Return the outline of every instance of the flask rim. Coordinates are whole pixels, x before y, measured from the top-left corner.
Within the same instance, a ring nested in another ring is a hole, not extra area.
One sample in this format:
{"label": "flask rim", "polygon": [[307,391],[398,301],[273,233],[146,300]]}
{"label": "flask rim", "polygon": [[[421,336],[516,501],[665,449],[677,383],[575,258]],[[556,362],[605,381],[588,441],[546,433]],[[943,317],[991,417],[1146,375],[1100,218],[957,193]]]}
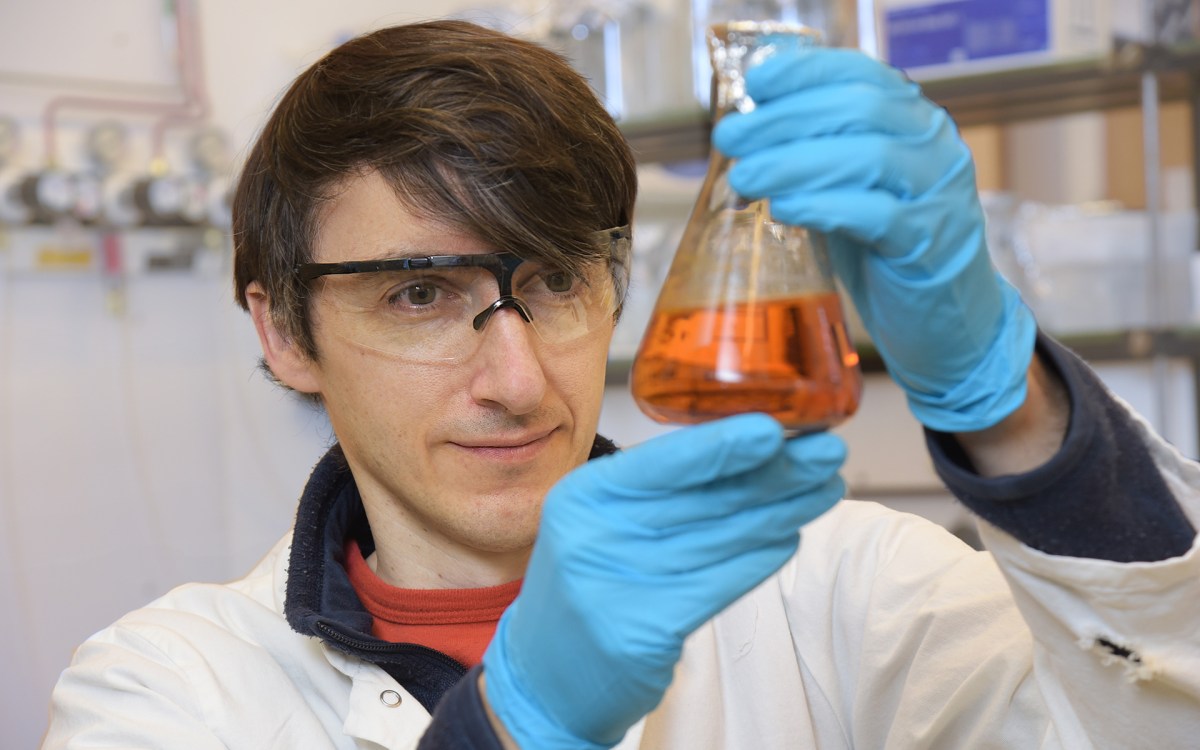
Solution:
{"label": "flask rim", "polygon": [[733,33],[784,34],[814,37],[814,42],[820,43],[824,36],[820,29],[802,23],[773,20],[730,20],[709,25],[709,32],[720,37]]}

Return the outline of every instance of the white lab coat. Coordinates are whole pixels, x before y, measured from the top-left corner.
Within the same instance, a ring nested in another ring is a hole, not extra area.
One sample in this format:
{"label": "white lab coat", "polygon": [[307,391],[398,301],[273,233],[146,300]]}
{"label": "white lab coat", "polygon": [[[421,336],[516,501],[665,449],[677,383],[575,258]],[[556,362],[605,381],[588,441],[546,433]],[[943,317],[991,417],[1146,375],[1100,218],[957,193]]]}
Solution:
{"label": "white lab coat", "polygon": [[[975,553],[936,525],[871,503],[845,501],[804,529],[799,551],[783,569],[692,635],[663,704],[628,733],[620,750],[900,748],[1104,748],[1167,750],[1200,747],[1200,550],[1162,562],[1129,564],[1050,556],[1031,549],[989,526],[981,532],[992,553]],[[414,748],[430,720],[426,710],[383,670],[292,631],[282,617],[288,545],[286,538],[245,578],[228,585],[185,585],[84,642],[55,690],[46,748],[147,747],[187,750],[206,748]],[[1200,528],[1200,471],[1147,431],[1155,461],[1194,525]],[[1114,655],[1101,639],[1131,652],[1128,658]]]}

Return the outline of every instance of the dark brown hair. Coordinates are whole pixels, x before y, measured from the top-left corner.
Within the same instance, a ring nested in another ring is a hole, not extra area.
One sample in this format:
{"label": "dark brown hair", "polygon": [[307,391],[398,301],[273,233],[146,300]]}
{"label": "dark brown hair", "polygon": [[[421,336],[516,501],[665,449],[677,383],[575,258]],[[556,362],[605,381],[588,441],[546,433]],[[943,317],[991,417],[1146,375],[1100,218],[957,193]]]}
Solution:
{"label": "dark brown hair", "polygon": [[343,43],[301,74],[284,94],[248,155],[233,200],[235,295],[245,309],[247,285],[257,280],[269,296],[274,325],[313,359],[317,357],[308,310],[307,290],[294,272],[295,265],[310,261],[322,205],[335,194],[340,183],[353,174],[376,171],[387,180],[408,209],[495,244],[500,249],[574,268],[607,252],[594,241],[595,231],[630,223],[636,192],[635,162],[622,134],[583,78],[558,55],[538,45],[462,21],[440,20],[381,29]]}

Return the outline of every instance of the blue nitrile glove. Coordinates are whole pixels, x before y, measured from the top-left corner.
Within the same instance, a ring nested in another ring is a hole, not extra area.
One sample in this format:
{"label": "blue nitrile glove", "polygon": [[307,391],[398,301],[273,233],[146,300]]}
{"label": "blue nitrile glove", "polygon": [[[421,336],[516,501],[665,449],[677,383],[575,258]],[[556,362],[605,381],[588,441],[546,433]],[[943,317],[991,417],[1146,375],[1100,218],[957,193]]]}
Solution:
{"label": "blue nitrile glove", "polygon": [[594,459],[564,477],[548,494],[537,539],[520,594],[502,618],[483,660],[488,702],[522,749],[606,748],[618,743],[628,728],[658,704],[671,679],[686,636],[778,569],[796,551],[799,528],[834,505],[845,489],[838,472],[846,454],[842,440],[829,433],[784,440],[781,425],[763,414],[748,414],[677,430],[611,456]]}
{"label": "blue nitrile glove", "polygon": [[724,116],[713,131],[713,146],[736,161],[728,176],[732,188],[748,198],[769,198],[773,217],[785,223],[800,225],[828,233],[831,258],[891,376],[905,389],[912,413],[928,427],[946,432],[979,430],[996,424],[1024,402],[1026,377],[1036,334],[1034,318],[1015,290],[992,268],[986,244],[984,216],[978,199],[972,157],[946,112],[927,100],[902,73],[851,49],[819,49],[774,55],[747,73],[747,92],[757,105],[755,111]]}

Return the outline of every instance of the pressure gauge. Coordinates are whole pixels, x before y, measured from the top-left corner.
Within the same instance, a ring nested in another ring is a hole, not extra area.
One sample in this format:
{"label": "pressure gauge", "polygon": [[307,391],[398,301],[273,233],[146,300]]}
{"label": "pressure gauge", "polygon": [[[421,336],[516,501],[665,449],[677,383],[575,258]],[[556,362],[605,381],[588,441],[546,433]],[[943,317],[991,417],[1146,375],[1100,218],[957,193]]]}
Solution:
{"label": "pressure gauge", "polygon": [[75,193],[71,178],[63,172],[52,169],[49,169],[27,175],[20,184],[20,192],[22,200],[33,212],[35,219],[48,220],[67,215],[72,211],[75,201]]}
{"label": "pressure gauge", "polygon": [[198,131],[192,138],[190,144],[190,154],[193,164],[201,171],[207,174],[219,174],[228,170],[231,161],[229,141],[224,132],[216,128],[210,127]]}
{"label": "pressure gauge", "polygon": [[166,175],[143,178],[133,184],[133,200],[148,224],[172,224],[184,221],[184,213],[188,208],[190,199],[187,181],[179,176]]}
{"label": "pressure gauge", "polygon": [[114,169],[124,156],[127,150],[128,135],[126,127],[120,123],[113,121],[107,121],[94,126],[88,133],[86,144],[87,153],[99,168],[106,171]]}

